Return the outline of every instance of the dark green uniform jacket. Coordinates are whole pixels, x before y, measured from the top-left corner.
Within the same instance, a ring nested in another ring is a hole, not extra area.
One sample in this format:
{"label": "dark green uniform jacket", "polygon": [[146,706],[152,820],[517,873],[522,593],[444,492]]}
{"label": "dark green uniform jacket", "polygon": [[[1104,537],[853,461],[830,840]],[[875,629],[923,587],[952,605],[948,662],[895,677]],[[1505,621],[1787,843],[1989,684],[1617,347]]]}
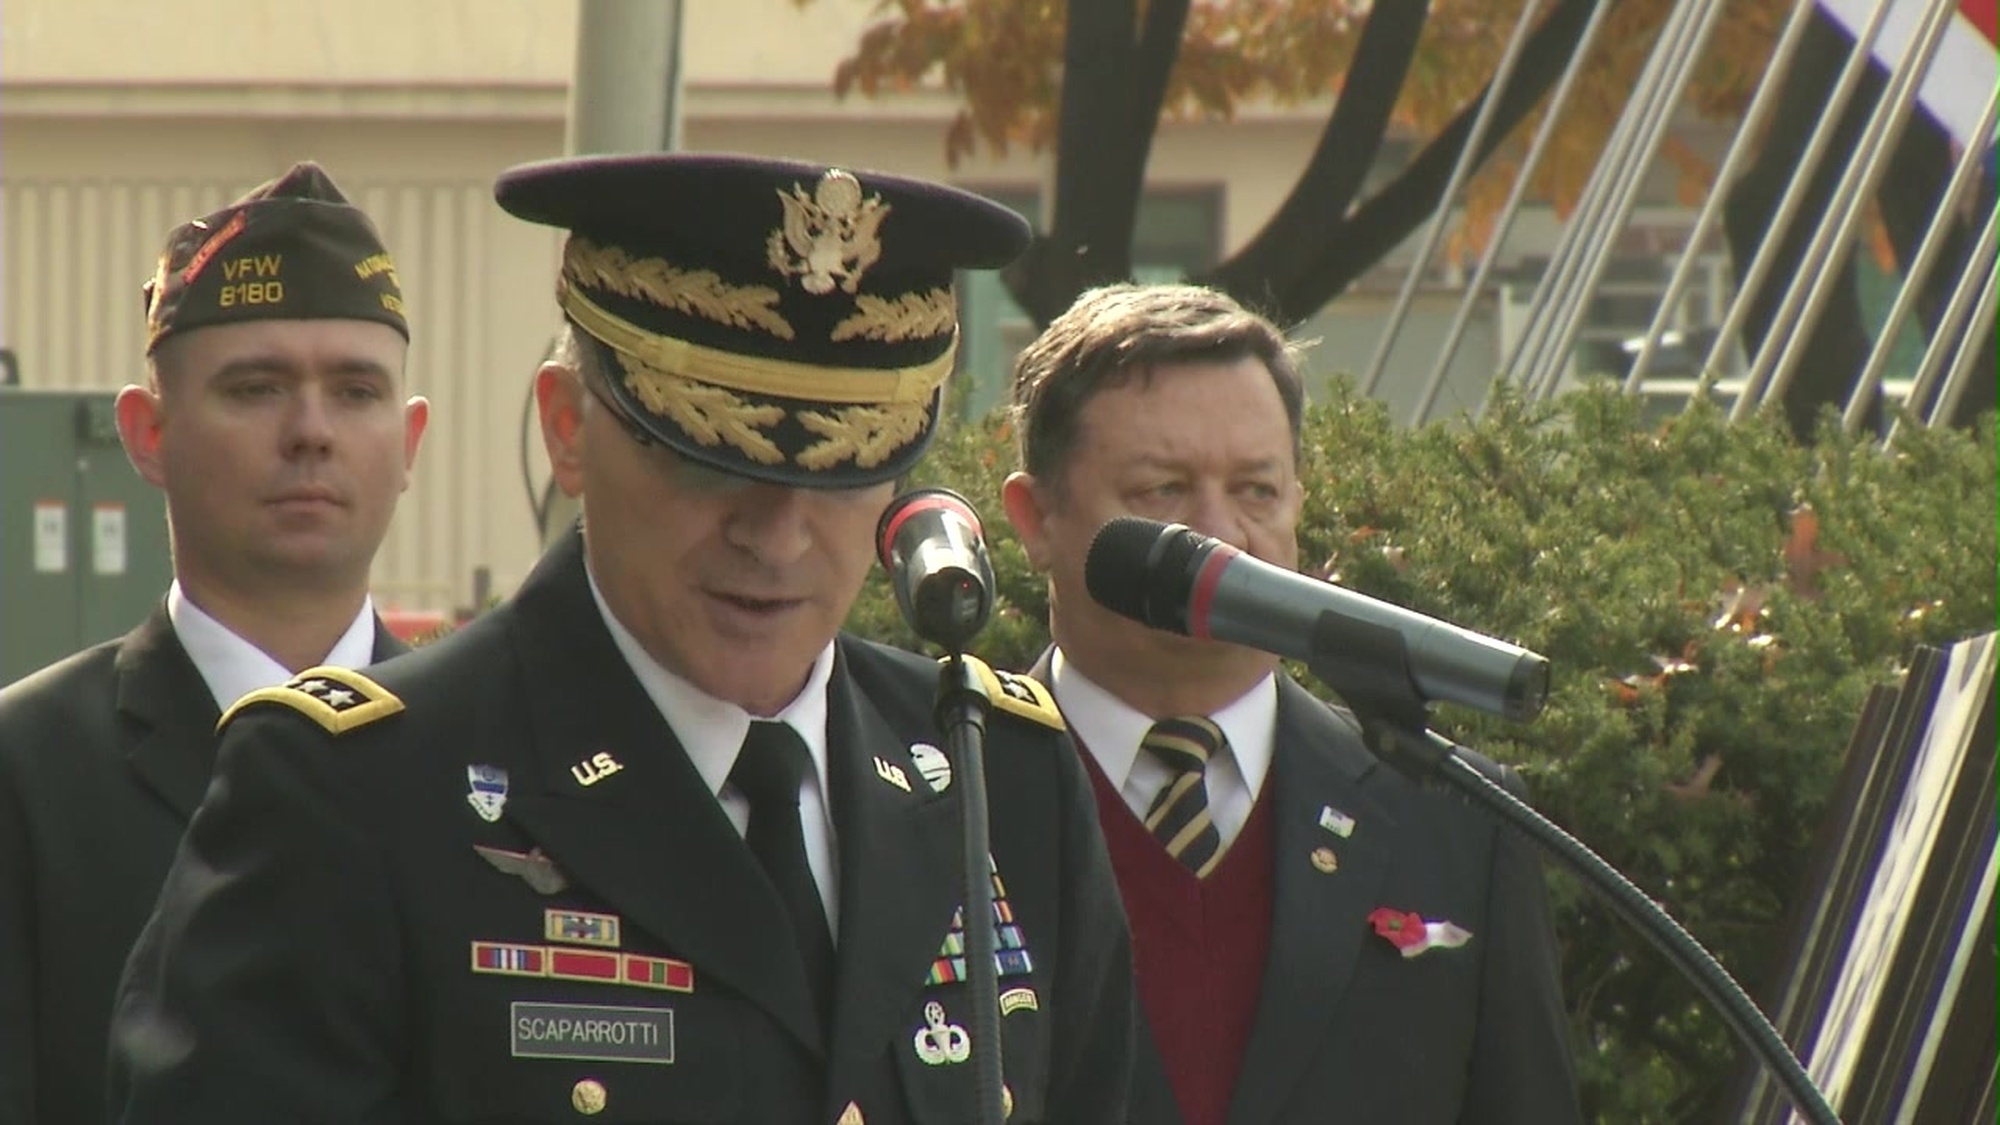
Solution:
{"label": "dark green uniform jacket", "polygon": [[[828,750],[842,900],[832,1036],[821,1033],[778,896],[613,644],[588,589],[579,536],[553,549],[514,599],[447,639],[358,677],[288,688],[291,705],[248,705],[227,724],[214,790],[196,817],[126,974],[113,1029],[113,1118],[129,1122],[365,1122],[946,1123],[972,1120],[973,1071],[962,1035],[971,1017],[953,930],[958,905],[959,787],[934,788],[932,707],[937,666],[922,658],[842,637],[829,687]],[[1124,1116],[1132,1022],[1129,939],[1084,775],[1051,707],[1001,693],[987,743],[992,849],[1006,922],[1001,1033],[1012,1122],[1116,1123]]]}

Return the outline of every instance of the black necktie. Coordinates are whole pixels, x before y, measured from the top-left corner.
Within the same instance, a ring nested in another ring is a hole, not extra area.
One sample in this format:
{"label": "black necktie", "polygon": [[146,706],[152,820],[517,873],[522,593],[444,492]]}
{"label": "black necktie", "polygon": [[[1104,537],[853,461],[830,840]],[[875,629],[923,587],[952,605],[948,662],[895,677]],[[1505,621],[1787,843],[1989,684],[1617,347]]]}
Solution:
{"label": "black necktie", "polygon": [[771,721],[753,721],[729,778],[752,807],[745,839],[791,917],[793,932],[823,1025],[830,1016],[834,971],[834,948],[823,904],[808,862],[801,824],[799,802],[801,785],[812,765],[809,750],[789,724]]}
{"label": "black necktie", "polygon": [[1220,837],[1211,817],[1204,772],[1213,756],[1226,744],[1221,729],[1204,715],[1161,719],[1144,736],[1141,746],[1174,772],[1151,805],[1145,819],[1146,826],[1169,853],[1200,877],[1205,877],[1218,862],[1222,852]]}

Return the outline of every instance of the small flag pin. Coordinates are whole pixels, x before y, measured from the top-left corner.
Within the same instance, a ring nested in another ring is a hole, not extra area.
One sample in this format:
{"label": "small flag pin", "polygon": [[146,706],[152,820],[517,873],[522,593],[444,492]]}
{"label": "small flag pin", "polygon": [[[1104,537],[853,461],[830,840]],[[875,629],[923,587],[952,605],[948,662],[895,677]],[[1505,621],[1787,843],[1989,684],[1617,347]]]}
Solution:
{"label": "small flag pin", "polygon": [[1324,829],[1342,838],[1351,837],[1355,827],[1355,820],[1350,816],[1330,806],[1322,806],[1319,817],[1319,825]]}

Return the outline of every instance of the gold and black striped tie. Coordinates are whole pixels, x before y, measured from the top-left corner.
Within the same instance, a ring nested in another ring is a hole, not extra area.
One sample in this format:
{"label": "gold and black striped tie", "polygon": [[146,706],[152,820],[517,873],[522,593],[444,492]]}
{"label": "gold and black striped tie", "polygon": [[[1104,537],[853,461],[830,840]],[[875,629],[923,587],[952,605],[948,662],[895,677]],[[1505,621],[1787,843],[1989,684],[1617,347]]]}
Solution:
{"label": "gold and black striped tie", "polygon": [[1160,720],[1145,734],[1140,747],[1156,757],[1173,772],[1145,816],[1145,826],[1170,854],[1201,878],[1214,868],[1222,853],[1220,835],[1211,818],[1205,774],[1210,759],[1227,744],[1221,729],[1206,716],[1185,716]]}

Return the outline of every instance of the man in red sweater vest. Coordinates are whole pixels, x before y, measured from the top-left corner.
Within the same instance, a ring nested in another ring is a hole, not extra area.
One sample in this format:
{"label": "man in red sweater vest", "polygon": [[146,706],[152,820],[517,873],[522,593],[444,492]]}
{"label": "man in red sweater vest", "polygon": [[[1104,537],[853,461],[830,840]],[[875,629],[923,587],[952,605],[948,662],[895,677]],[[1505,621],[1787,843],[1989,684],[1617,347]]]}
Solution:
{"label": "man in red sweater vest", "polygon": [[1297,470],[1304,393],[1293,350],[1277,328],[1221,293],[1197,287],[1116,285],[1088,292],[1020,355],[1013,376],[1013,420],[1022,463],[1003,488],[1004,507],[1036,569],[1048,574],[1053,647],[1034,670],[1052,689],[1083,753],[1130,921],[1142,1021],[1130,1120],[1148,1125],[1264,1125],[1388,1121],[1401,1125],[1563,1125],[1580,1122],[1548,900],[1534,855],[1486,815],[1376,763],[1350,714],[1314,699],[1261,651],[1152,630],[1097,605],[1086,592],[1083,570],[1091,541],[1105,521],[1125,514],[1185,524],[1272,563],[1295,568],[1303,489]]}

